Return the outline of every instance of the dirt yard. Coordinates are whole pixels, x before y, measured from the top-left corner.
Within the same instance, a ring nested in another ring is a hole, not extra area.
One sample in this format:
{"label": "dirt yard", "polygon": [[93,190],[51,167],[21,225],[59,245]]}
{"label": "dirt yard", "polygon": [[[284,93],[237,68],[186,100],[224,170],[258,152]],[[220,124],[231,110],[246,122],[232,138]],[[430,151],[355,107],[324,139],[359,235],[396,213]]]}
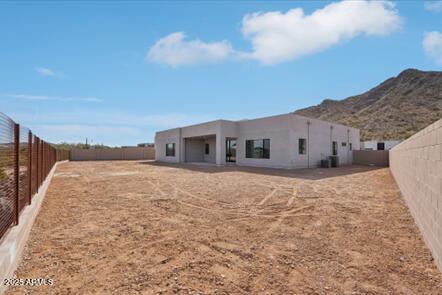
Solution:
{"label": "dirt yard", "polygon": [[364,167],[286,171],[186,165],[176,166],[160,165],[153,162],[71,162],[59,166],[32,231],[22,262],[16,274],[18,278],[53,278],[54,286],[18,287],[9,290],[9,294],[33,293],[50,294],[155,294],[159,293],[202,294],[442,294],[442,277],[432,259],[388,169],[376,169]]}

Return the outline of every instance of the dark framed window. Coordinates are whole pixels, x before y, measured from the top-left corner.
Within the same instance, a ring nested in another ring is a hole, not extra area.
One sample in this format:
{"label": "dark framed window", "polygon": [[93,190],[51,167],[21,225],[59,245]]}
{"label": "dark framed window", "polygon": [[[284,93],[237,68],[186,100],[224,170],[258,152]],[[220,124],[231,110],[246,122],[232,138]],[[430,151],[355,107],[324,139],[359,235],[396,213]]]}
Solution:
{"label": "dark framed window", "polygon": [[270,139],[261,139],[257,140],[246,140],[246,158],[253,158],[270,159]]}
{"label": "dark framed window", "polygon": [[332,155],[337,155],[338,153],[338,145],[336,141],[333,141],[332,144]]}
{"label": "dark framed window", "polygon": [[210,154],[210,145],[211,144],[207,143],[205,145],[205,154],[208,155]]}
{"label": "dark framed window", "polygon": [[350,141],[349,145],[349,149],[351,152],[352,148],[352,143]]}
{"label": "dark framed window", "polygon": [[167,143],[166,146],[166,156],[169,156],[174,157],[175,155],[175,143]]}
{"label": "dark framed window", "polygon": [[299,138],[298,141],[298,153],[301,154],[306,154],[306,139],[302,138]]}
{"label": "dark framed window", "polygon": [[341,143],[342,147],[346,147],[347,145],[347,143],[345,142],[343,142]]}
{"label": "dark framed window", "polygon": [[385,150],[385,146],[384,142],[378,142],[377,145],[377,150]]}

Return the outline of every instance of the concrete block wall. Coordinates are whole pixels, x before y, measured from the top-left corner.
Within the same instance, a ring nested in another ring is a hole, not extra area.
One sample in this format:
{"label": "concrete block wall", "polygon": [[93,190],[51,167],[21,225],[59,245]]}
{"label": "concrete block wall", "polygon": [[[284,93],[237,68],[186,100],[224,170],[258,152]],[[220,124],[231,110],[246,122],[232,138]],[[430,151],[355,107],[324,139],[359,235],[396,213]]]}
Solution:
{"label": "concrete block wall", "polygon": [[394,147],[390,152],[390,169],[399,187],[422,234],[427,245],[431,251],[438,267],[442,272],[442,119],[422,130],[405,141]]}
{"label": "concrete block wall", "polygon": [[373,166],[388,167],[389,165],[389,151],[387,150],[357,150],[353,151],[353,164],[356,165],[368,165]]}
{"label": "concrete block wall", "polygon": [[120,148],[98,149],[71,149],[71,161],[85,161],[108,160],[151,160],[155,159],[155,148],[151,147],[133,147],[129,148]]}

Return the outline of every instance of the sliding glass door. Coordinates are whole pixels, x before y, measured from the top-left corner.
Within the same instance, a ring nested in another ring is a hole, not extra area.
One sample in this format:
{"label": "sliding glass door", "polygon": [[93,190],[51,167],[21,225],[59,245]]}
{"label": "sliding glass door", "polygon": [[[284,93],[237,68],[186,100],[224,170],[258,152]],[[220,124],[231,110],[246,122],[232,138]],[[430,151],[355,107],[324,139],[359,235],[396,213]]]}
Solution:
{"label": "sliding glass door", "polygon": [[236,162],[236,138],[226,138],[226,162],[230,162],[232,163]]}

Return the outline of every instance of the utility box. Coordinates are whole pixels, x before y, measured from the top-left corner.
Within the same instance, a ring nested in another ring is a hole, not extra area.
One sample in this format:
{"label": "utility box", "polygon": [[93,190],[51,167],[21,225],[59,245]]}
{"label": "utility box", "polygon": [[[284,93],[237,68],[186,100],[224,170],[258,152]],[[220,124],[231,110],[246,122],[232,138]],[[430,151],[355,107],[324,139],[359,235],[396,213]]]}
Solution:
{"label": "utility box", "polygon": [[331,162],[331,167],[339,167],[339,157],[337,156],[329,156],[330,164]]}
{"label": "utility box", "polygon": [[331,163],[330,159],[324,159],[326,160],[321,160],[320,163],[320,167],[323,168],[330,168],[331,164]]}

